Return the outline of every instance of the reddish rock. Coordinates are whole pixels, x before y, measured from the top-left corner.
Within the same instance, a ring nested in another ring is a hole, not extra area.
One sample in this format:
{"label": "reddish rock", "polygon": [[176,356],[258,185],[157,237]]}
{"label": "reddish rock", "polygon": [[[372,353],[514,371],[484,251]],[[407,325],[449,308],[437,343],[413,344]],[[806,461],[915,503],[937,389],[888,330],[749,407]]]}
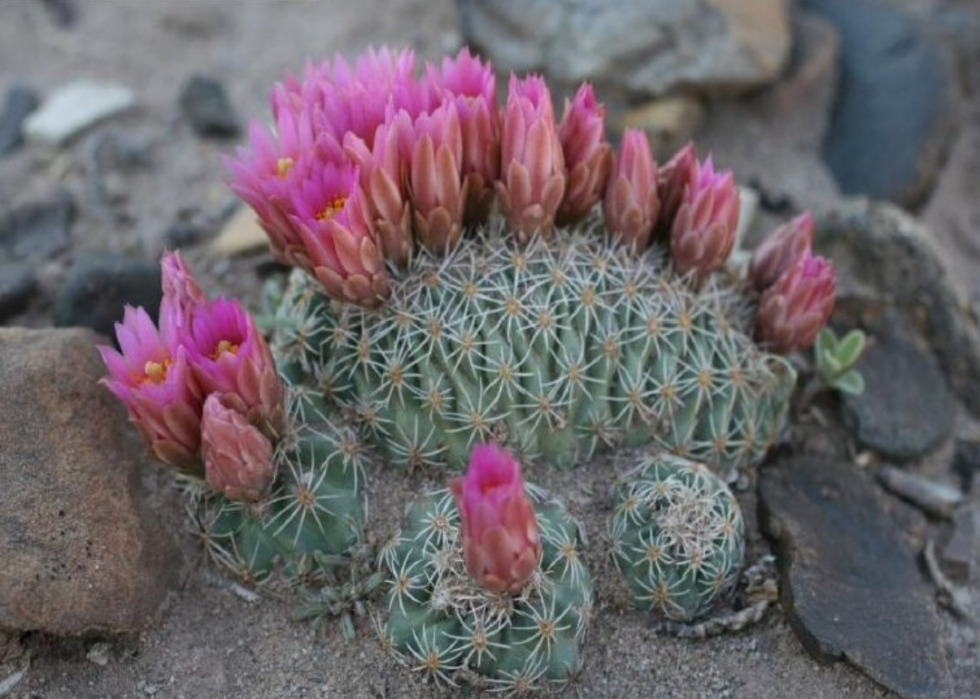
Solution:
{"label": "reddish rock", "polygon": [[34,330],[0,327],[0,484],[0,561],[0,628],[41,631],[58,635],[74,635],[92,632],[125,633],[139,631],[153,621],[169,589],[178,582],[182,562],[172,539],[146,509],[141,498],[139,467],[145,460],[139,441],[133,439],[122,408],[97,381],[105,372],[94,347],[99,337],[86,329]]}

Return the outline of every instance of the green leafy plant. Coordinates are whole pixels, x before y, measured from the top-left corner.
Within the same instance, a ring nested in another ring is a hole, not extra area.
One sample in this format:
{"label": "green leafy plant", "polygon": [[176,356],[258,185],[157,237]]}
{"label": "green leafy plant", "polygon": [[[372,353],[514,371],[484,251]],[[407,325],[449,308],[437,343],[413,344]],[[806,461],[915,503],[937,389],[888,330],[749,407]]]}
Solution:
{"label": "green leafy plant", "polygon": [[865,390],[865,382],[860,372],[854,368],[866,345],[866,334],[860,329],[851,330],[840,339],[830,327],[824,327],[817,336],[814,352],[816,377],[823,388],[853,395],[860,395]]}

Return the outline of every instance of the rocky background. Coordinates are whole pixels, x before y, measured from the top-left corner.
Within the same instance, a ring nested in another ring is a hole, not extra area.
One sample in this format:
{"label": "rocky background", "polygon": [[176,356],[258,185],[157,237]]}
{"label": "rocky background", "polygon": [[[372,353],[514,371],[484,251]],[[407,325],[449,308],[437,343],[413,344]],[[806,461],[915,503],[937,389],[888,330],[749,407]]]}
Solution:
{"label": "rocky background", "polygon": [[[568,696],[612,697],[980,697],[980,483],[980,329],[980,8],[975,0],[597,0],[255,0],[1,0],[0,5],[0,563],[0,698],[424,697],[440,695],[382,656],[365,622],[358,642],[345,644],[336,628],[291,623],[289,600],[260,599],[209,567],[184,523],[181,499],[168,475],[146,461],[120,409],[96,382],[103,370],[92,348],[128,303],[154,306],[159,300],[158,256],[178,246],[209,289],[256,300],[262,279],[278,273],[253,222],[224,186],[220,154],[234,149],[249,118],[265,118],[267,90],[284,72],[338,51],[350,55],[371,44],[409,45],[429,59],[469,42],[506,69],[545,71],[557,93],[590,78],[609,107],[610,126],[646,128],[661,161],[691,137],[742,183],[753,216],[747,246],[791,214],[808,207],[818,215],[817,247],[839,266],[840,296],[835,326],[866,328],[873,342],[861,365],[869,389],[859,398],[824,398],[798,416],[772,460],[738,492],[750,526],[750,559],[775,553],[779,595],[758,624],[707,640],[676,639],[630,608],[603,553],[608,478],[629,468],[628,454],[582,466],[571,474],[533,468],[531,478],[563,496],[590,536],[587,558],[603,601],[586,653],[586,668]],[[432,477],[395,475],[375,463],[369,470],[373,533],[395,526],[403,506]]]}

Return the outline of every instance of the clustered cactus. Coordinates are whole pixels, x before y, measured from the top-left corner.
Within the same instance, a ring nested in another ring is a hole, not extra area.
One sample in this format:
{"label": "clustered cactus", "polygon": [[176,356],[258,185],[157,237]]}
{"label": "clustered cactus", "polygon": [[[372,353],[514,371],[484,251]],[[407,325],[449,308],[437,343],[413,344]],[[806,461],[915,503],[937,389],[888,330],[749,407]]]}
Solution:
{"label": "clustered cactus", "polygon": [[[123,401],[153,456],[196,480],[189,508],[210,556],[253,585],[281,582],[304,593],[298,617],[342,615],[348,636],[375,589],[385,589],[387,613],[377,616],[381,639],[403,663],[443,682],[466,682],[511,691],[562,686],[577,672],[594,601],[591,577],[579,557],[579,527],[562,506],[522,480],[516,456],[570,467],[603,449],[654,443],[671,453],[648,458],[615,493],[614,557],[639,601],[672,619],[690,620],[706,612],[734,581],[743,557],[742,524],[736,501],[723,483],[760,459],[781,430],[797,375],[783,354],[810,346],[832,310],[835,292],[833,266],[810,251],[811,222],[807,214],[782,227],[757,251],[747,275],[727,266],[740,213],[735,179],[687,146],[658,168],[645,133],[627,129],[616,152],[604,138],[604,109],[588,84],[580,87],[558,121],[544,78],[511,76],[505,107],[498,107],[494,71],[466,50],[417,74],[413,53],[382,50],[307,66],[301,78],[289,76],[272,91],[273,130],[252,125],[248,144],[227,160],[233,190],[255,210],[276,259],[297,268],[275,311],[270,350],[251,316],[235,300],[207,298],[176,252],[162,258],[164,297],[157,326],[143,309],[128,308],[116,331],[120,349],[100,348],[111,375],[105,384]],[[401,467],[469,468],[449,489],[425,495],[408,510],[406,526],[375,554],[367,542],[359,434],[367,436],[387,461]]]}
{"label": "clustered cactus", "polygon": [[670,454],[645,457],[614,491],[614,511],[610,534],[613,541],[612,557],[625,578],[638,608],[653,610],[672,621],[690,621],[704,614],[736,582],[744,554],[744,524],[738,503],[725,483],[703,465]]}

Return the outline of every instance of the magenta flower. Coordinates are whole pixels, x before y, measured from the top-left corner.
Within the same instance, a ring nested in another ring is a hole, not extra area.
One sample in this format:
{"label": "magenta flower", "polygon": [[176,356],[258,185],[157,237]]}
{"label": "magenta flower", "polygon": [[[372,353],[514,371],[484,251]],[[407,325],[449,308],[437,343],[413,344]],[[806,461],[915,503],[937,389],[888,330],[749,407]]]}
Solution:
{"label": "magenta flower", "polygon": [[660,210],[654,232],[655,237],[659,240],[668,241],[673,224],[684,198],[686,189],[694,187],[698,172],[698,164],[694,144],[690,142],[681,149],[665,164],[658,169],[657,181]]}
{"label": "magenta flower", "polygon": [[115,325],[117,339],[121,352],[107,345],[97,347],[110,373],[102,382],[126,406],[130,419],[142,435],[152,457],[192,475],[200,475],[200,464],[197,455],[200,439],[200,421],[201,399],[199,388],[189,368],[185,350],[177,344],[175,316],[169,300],[165,299],[161,310],[162,326],[160,332],[143,308],[125,307],[123,321]]}
{"label": "magenta flower", "polygon": [[485,222],[489,215],[493,196],[493,183],[498,179],[500,168],[500,118],[496,95],[496,79],[490,65],[473,56],[465,46],[454,59],[444,57],[439,72],[431,65],[427,66],[427,74],[431,83],[442,90],[444,98],[453,104],[459,118],[463,144],[462,168],[467,196],[465,220],[468,224],[475,225]]}
{"label": "magenta flower", "polygon": [[275,476],[272,444],[266,436],[248,421],[244,415],[223,403],[223,397],[213,392],[204,403],[201,425],[201,454],[205,471],[205,479],[212,488],[231,500],[257,501],[266,493]]}
{"label": "magenta flower", "polygon": [[222,398],[272,439],[279,435],[283,424],[284,387],[280,380],[269,348],[256,326],[254,320],[237,301],[220,297],[196,307],[190,328],[182,337],[194,375],[205,394],[217,393],[226,395]]}
{"label": "magenta flower", "polygon": [[734,245],[739,212],[739,197],[732,173],[728,171],[715,173],[710,155],[705,162],[697,165],[696,174],[691,184],[685,188],[683,197],[671,229],[670,248],[675,271],[682,275],[692,271],[698,280],[704,279],[708,274],[722,266],[729,256]]}
{"label": "magenta flower", "polygon": [[453,105],[446,104],[430,113],[419,115],[414,124],[415,139],[412,147],[410,161],[409,188],[412,205],[415,236],[431,253],[444,254],[455,246],[461,236],[466,196],[462,170],[462,133],[457,112]]}
{"label": "magenta flower", "polygon": [[772,351],[786,353],[811,346],[833,310],[836,293],[836,281],[833,263],[820,256],[814,256],[806,250],[802,257],[782,273],[775,283],[763,292],[756,317],[756,338],[769,345]]}
{"label": "magenta flower", "polygon": [[352,162],[358,166],[360,184],[366,198],[370,213],[371,222],[376,233],[384,260],[396,267],[405,267],[410,259],[413,246],[413,237],[411,213],[407,184],[411,143],[414,138],[412,122],[407,112],[401,111],[378,129],[372,149],[361,139],[352,133],[347,134],[344,143],[345,151]]}
{"label": "magenta flower", "polygon": [[306,267],[318,280],[331,297],[369,307],[377,306],[390,295],[390,287],[377,238],[370,225],[371,211],[358,183],[359,175],[357,168],[349,163],[336,164],[313,153],[301,158],[294,166],[287,179],[292,224],[299,232],[307,262]]}
{"label": "magenta flower", "polygon": [[778,228],[759,245],[753,255],[749,270],[749,277],[755,289],[760,292],[773,285],[782,274],[810,251],[813,232],[813,220],[810,212],[805,212]]}
{"label": "magenta flower", "polygon": [[611,149],[604,136],[605,107],[596,102],[592,85],[583,82],[571,102],[566,99],[563,117],[558,127],[558,131],[568,175],[566,193],[557,213],[558,224],[563,225],[574,223],[585,217],[602,196],[605,191],[611,165]]}
{"label": "magenta flower", "polygon": [[501,178],[496,185],[502,208],[508,222],[515,232],[520,242],[525,242],[536,233],[546,238],[551,236],[555,216],[563,198],[566,186],[565,165],[550,94],[542,77],[533,74],[520,81],[513,73],[510,78],[507,101],[502,120],[501,149]]}
{"label": "magenta flower", "polygon": [[646,133],[638,129],[625,129],[603,200],[603,213],[608,234],[622,244],[640,251],[645,250],[649,244],[651,233],[659,211],[656,167]]}
{"label": "magenta flower", "polygon": [[462,521],[460,530],[465,561],[470,574],[492,592],[518,593],[530,577],[539,562],[542,551],[534,510],[526,495],[519,464],[506,452],[491,444],[474,446],[465,477],[451,479],[450,484]]}

